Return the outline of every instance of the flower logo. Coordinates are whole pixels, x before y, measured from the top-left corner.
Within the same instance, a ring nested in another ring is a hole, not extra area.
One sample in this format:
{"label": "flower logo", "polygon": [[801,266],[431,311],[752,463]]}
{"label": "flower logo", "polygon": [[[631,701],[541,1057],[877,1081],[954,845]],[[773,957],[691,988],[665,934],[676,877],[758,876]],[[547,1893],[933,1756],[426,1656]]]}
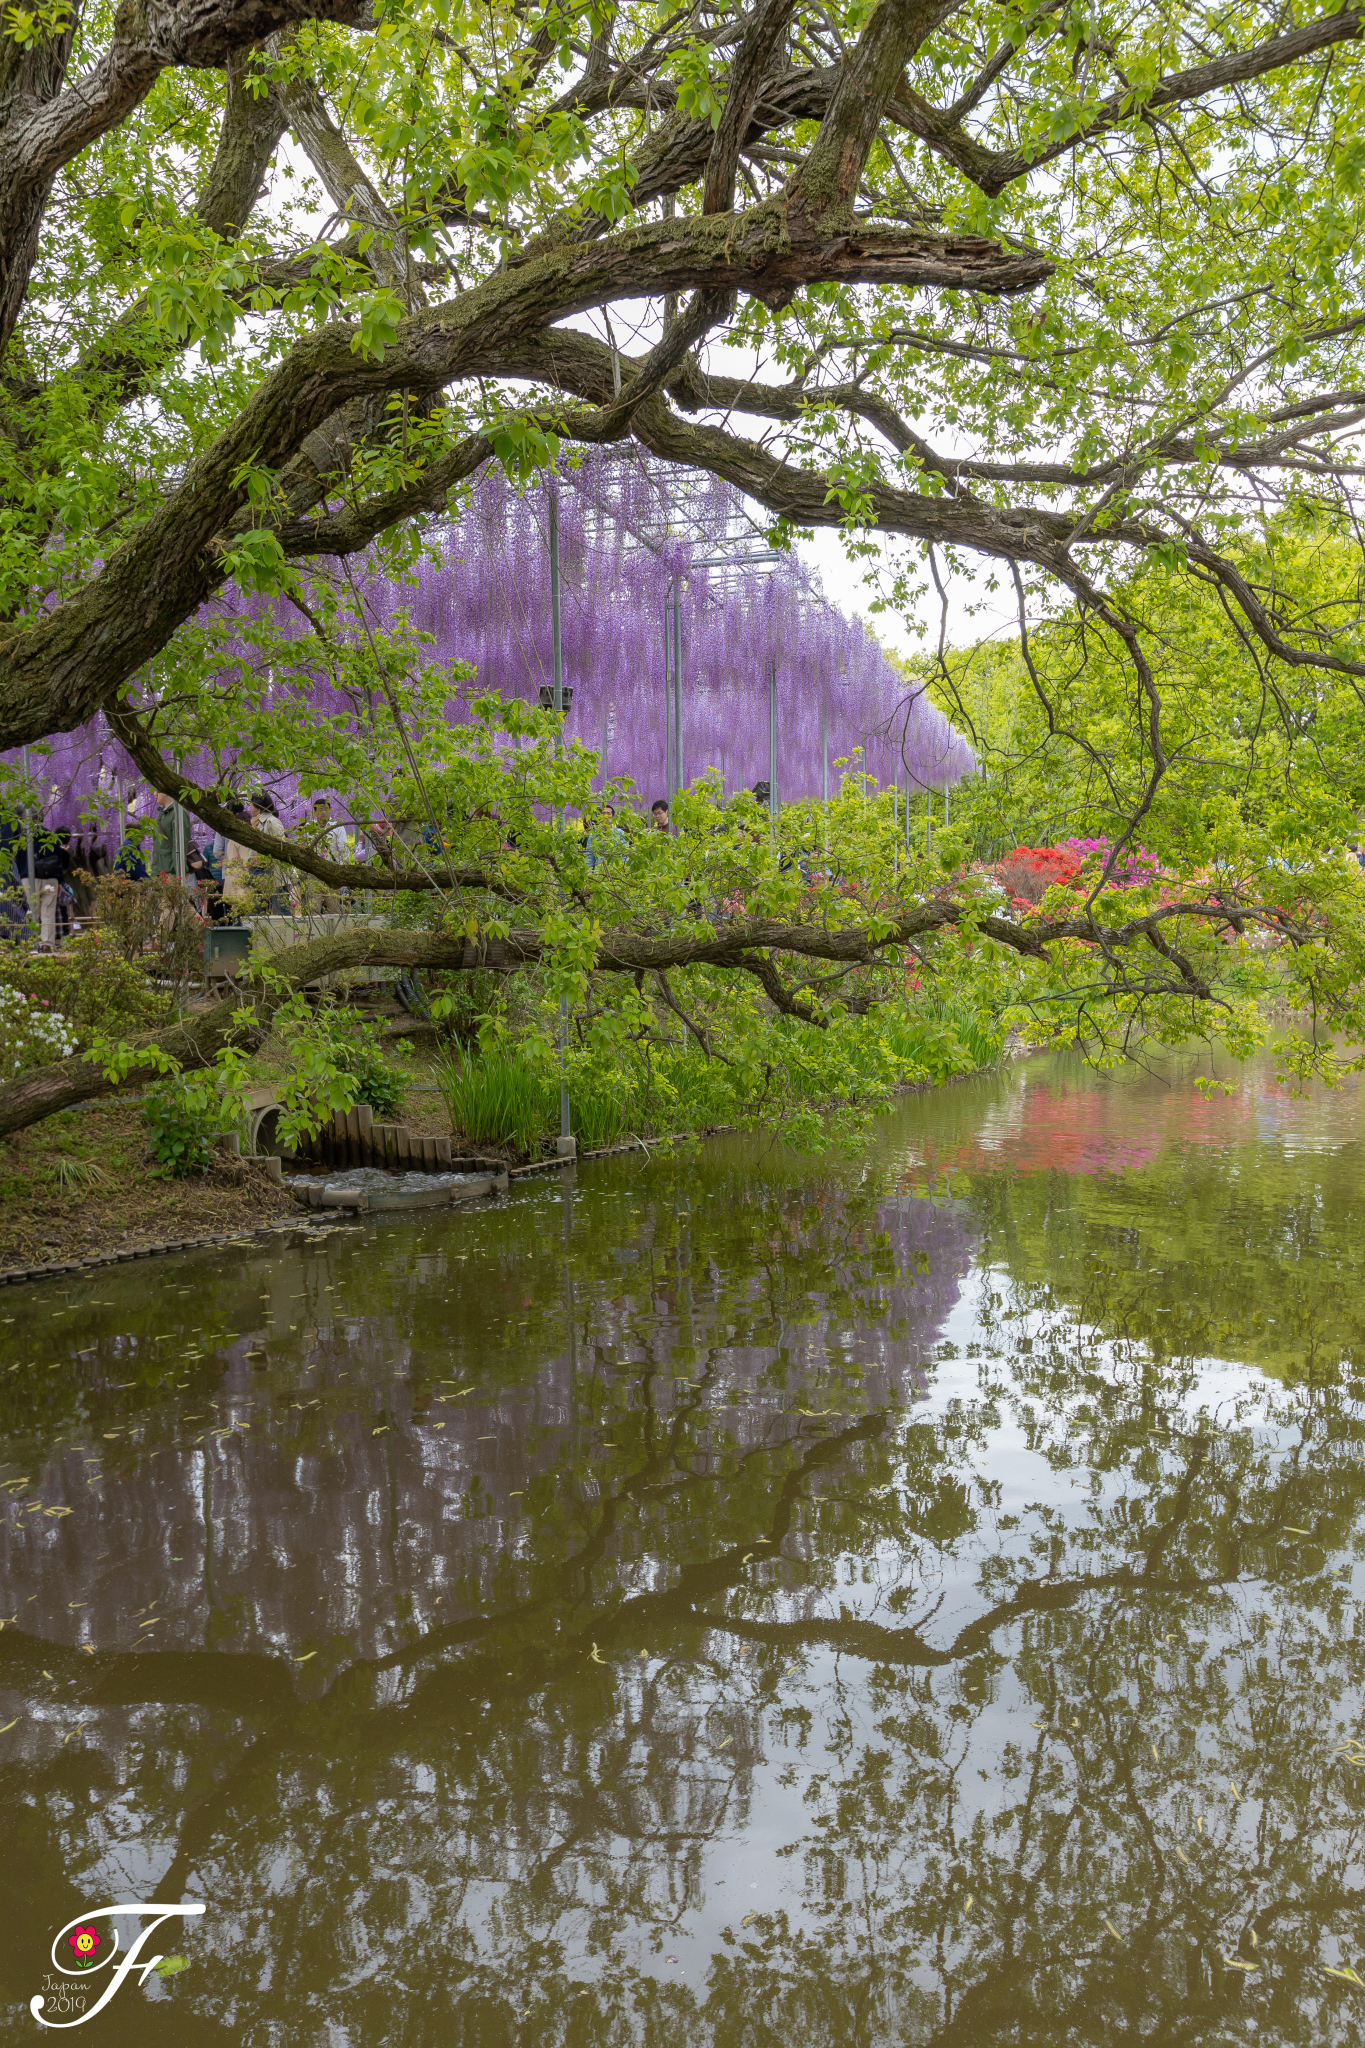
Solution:
{"label": "flower logo", "polygon": [[75,1949],[79,1963],[90,1964],[94,1950],[99,1946],[101,1938],[92,1926],[76,1927],[68,1938],[70,1945]]}

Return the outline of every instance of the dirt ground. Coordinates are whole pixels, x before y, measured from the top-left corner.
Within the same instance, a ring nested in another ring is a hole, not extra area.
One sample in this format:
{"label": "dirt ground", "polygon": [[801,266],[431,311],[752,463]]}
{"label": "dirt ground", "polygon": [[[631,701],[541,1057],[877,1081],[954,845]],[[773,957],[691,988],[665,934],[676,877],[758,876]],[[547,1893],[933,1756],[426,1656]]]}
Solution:
{"label": "dirt ground", "polygon": [[[89,1256],[154,1242],[212,1235],[281,1220],[304,1213],[291,1194],[251,1162],[225,1159],[206,1174],[162,1180],[148,1154],[140,1107],[133,1101],[110,1101],[55,1116],[0,1143],[0,1270]],[[401,1041],[385,1048],[408,1080],[408,1091],[396,1118],[417,1134],[449,1135],[450,1125],[441,1096],[432,1085],[432,1047]],[[252,1062],[252,1080],[269,1081],[278,1061],[273,1044]]]}
{"label": "dirt ground", "polygon": [[155,1178],[139,1107],[117,1102],[58,1115],[0,1142],[0,1269],[78,1258],[143,1244],[253,1227],[302,1213],[291,1195],[260,1168],[243,1161],[225,1160],[207,1173],[177,1180]]}

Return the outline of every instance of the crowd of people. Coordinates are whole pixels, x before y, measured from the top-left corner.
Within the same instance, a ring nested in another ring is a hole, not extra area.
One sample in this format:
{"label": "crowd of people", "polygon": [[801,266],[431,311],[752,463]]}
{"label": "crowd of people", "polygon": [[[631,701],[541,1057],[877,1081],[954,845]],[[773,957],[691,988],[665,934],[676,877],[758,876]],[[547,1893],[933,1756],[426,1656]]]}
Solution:
{"label": "crowd of people", "polygon": [[[120,832],[74,831],[43,822],[0,824],[0,936],[23,939],[35,926],[38,945],[49,951],[94,915],[94,895],[101,883],[115,877],[138,883],[159,877],[183,881],[207,923],[231,923],[253,913],[286,914],[304,908],[340,908],[335,892],[312,892],[320,900],[303,904],[297,879],[227,834],[209,832],[200,820],[165,793],[153,792],[150,799],[134,798],[127,803]],[[334,817],[330,799],[320,795],[292,828],[296,838],[339,863],[364,863],[373,858],[373,846]],[[283,839],[286,831],[273,796],[259,790],[229,802],[227,808],[262,834]]]}
{"label": "crowd of people", "polygon": [[[237,923],[249,915],[341,911],[344,893],[287,870],[224,833],[210,833],[200,820],[164,792],[127,802],[120,832],[107,837],[96,831],[74,831],[37,820],[29,824],[0,824],[0,938],[23,939],[34,934],[41,949],[51,950],[94,915],[94,896],[101,882],[115,877],[137,883],[160,877],[184,882],[206,923]],[[387,858],[384,843],[393,831],[385,819],[372,822],[368,835],[337,818],[328,796],[314,797],[291,827],[290,836],[339,865],[362,865]],[[229,802],[227,808],[261,833],[283,840],[287,828],[269,791],[253,791]],[[666,835],[670,829],[670,805],[659,797],[650,807],[649,827]],[[601,851],[601,834],[617,830],[615,807],[607,804],[589,846]],[[766,784],[755,792],[766,799]]]}

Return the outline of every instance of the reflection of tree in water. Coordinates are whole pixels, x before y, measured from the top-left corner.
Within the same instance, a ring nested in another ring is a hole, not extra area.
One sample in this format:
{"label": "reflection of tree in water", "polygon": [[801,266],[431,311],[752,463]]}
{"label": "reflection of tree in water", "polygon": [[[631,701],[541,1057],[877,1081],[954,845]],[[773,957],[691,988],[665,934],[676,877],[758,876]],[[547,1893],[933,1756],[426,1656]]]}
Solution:
{"label": "reflection of tree in water", "polygon": [[[1148,1095],[1114,1089],[1098,1097],[1103,1116],[1079,1089],[1059,1098],[1070,1105],[1076,1149],[1138,1143],[1149,1118],[1164,1147],[1155,1163],[1136,1171],[1078,1170],[1071,1154],[1049,1154],[1047,1121],[1035,1146],[1008,1159],[1013,1171],[971,1172],[986,1161],[960,1130],[941,1149],[968,1169],[951,1183],[960,1194],[970,1185],[972,1208],[983,1229],[982,1256],[1042,1305],[1061,1297],[1106,1338],[1141,1341],[1158,1356],[1237,1360],[1289,1381],[1339,1382],[1365,1398],[1365,1217],[1356,1093],[1294,1106],[1307,1129],[1259,1129],[1280,1098],[1248,1082],[1231,1100],[1206,1104],[1183,1089]],[[1050,1093],[1039,1085],[1025,1097],[1028,1116]],[[1336,1117],[1335,1144],[1329,1146],[1328,1117]]]}
{"label": "reflection of tree in water", "polygon": [[[538,1407],[533,1388],[469,1412],[514,1416],[530,1513],[488,1517],[463,1606],[400,1631],[384,1653],[339,1664],[301,1701],[276,1656],[83,1653],[0,1633],[0,1671],[41,1661],[104,1710],[88,1750],[64,1761],[36,1743],[29,1768],[57,1863],[74,1884],[130,1855],[122,1815],[138,1811],[158,1897],[189,1883],[211,1902],[215,1937],[171,1994],[252,2044],[287,2013],[291,2042],[783,2044],[1153,2041],[1311,2043],[1357,2039],[1357,1991],[1320,1966],[1360,1960],[1358,1784],[1332,1749],[1358,1711],[1365,1661],[1350,1594],[1335,1573],[1363,1491],[1358,1467],[1336,1455],[1320,1396],[1244,1392],[1216,1429],[1194,1411],[1198,1377],[1133,1345],[1102,1350],[1072,1316],[1023,1291],[986,1298],[975,1392],[930,1414],[903,1401],[957,1290],[963,1223],[955,1210],[771,1204],[744,1234],[754,1263],[724,1262],[701,1218],[656,1230],[637,1276],[592,1293],[580,1262],[574,1349]],[[727,1853],[779,1763],[799,1788],[786,1842],[800,1900],[739,1897],[699,1989],[669,1981],[690,1917],[716,1905]],[[670,1377],[657,1353],[621,1364],[653,1316],[670,1320]],[[123,1799],[89,1802],[80,1786],[122,1772]],[[259,1686],[232,1713],[223,1668]],[[1002,1441],[1029,1471],[1006,1499]],[[926,1240],[930,1273],[894,1300]]]}
{"label": "reflection of tree in water", "polygon": [[[503,1233],[504,1295],[532,1319],[512,1374],[490,1387],[486,1323],[429,1329],[417,1312],[439,1290],[433,1273],[376,1276],[364,1319],[340,1318],[307,1339],[297,1384],[263,1395],[245,1357],[229,1368],[205,1422],[240,1433],[186,1432],[175,1410],[150,1404],[91,1486],[85,1434],[48,1455],[34,1492],[70,1511],[61,1529],[19,1515],[0,1525],[0,1574],[17,1606],[37,1595],[45,1640],[114,1647],[154,1605],[179,1643],[267,1651],[333,1642],[334,1654],[380,1655],[422,1628],[528,1593],[541,1570],[557,1570],[607,1485],[668,1445],[690,1474],[704,1474],[806,1426],[796,1407],[862,1407],[917,1395],[935,1338],[970,1263],[970,1236],[961,1214],[925,1203],[881,1202],[872,1186],[851,1197],[831,1187],[808,1201],[745,1197],[718,1218],[660,1207],[642,1219],[621,1273],[591,1234],[574,1244],[572,1330],[559,1315],[549,1355],[537,1354],[538,1312],[560,1309],[561,1280],[544,1231],[523,1216],[520,1244]],[[600,1551],[608,1577],[624,1561],[611,1538]],[[477,1391],[449,1400],[443,1390],[472,1379]],[[689,1524],[704,1510],[679,1499]]]}

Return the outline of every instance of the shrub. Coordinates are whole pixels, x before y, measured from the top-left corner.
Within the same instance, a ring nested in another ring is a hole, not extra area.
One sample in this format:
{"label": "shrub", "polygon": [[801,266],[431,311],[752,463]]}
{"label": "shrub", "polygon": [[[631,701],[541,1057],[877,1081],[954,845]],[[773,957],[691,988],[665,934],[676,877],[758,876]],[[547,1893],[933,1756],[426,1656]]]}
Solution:
{"label": "shrub", "polygon": [[204,921],[191,894],[176,877],[160,876],[137,882],[118,874],[101,880],[94,890],[94,907],[104,930],[112,936],[125,958],[160,978],[177,983],[202,978]]}
{"label": "shrub", "polygon": [[920,1007],[894,1012],[887,1021],[886,1044],[906,1072],[921,1071],[935,1086],[952,1077],[992,1066],[1000,1057],[1004,1038],[993,1017],[963,1010],[952,1004],[928,1003]]}
{"label": "shrub", "polygon": [[382,1051],[375,1026],[348,1023],[344,1036],[339,1028],[333,1032],[333,1051],[337,1068],[352,1079],[355,1102],[369,1105],[379,1119],[388,1120],[397,1113],[406,1092],[407,1076]]}
{"label": "shrub", "polygon": [[62,1013],[83,1041],[98,1031],[116,1037],[151,1027],[163,1019],[170,1005],[167,994],[151,985],[141,967],[127,958],[117,938],[104,930],[87,930],[76,934],[56,953],[15,952],[0,956],[0,990],[16,990]]}
{"label": "shrub", "polygon": [[215,1066],[193,1074],[171,1073],[155,1082],[145,1099],[143,1115],[152,1155],[167,1176],[178,1177],[207,1170],[212,1162],[215,1141],[222,1133],[242,1128],[245,1106],[244,1061],[241,1054],[231,1049],[221,1053]]}
{"label": "shrub", "polygon": [[9,1082],[25,1071],[64,1057],[76,1050],[76,1037],[67,1017],[42,998],[12,987],[0,986],[0,1081]]}
{"label": "shrub", "polygon": [[[1156,857],[1141,846],[1129,846],[1123,851],[1116,865],[1113,881],[1117,886],[1130,887],[1141,886],[1161,879],[1161,869]],[[1061,843],[1063,848],[1075,854],[1086,866],[1088,875],[1097,876],[1109,858],[1112,843],[1106,838],[1073,839]]]}
{"label": "shrub", "polygon": [[1081,866],[1080,856],[1068,848],[1018,846],[995,864],[994,873],[1018,905],[1031,908],[1041,903],[1048,889],[1057,884],[1069,886],[1075,882]]}

